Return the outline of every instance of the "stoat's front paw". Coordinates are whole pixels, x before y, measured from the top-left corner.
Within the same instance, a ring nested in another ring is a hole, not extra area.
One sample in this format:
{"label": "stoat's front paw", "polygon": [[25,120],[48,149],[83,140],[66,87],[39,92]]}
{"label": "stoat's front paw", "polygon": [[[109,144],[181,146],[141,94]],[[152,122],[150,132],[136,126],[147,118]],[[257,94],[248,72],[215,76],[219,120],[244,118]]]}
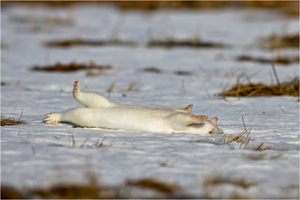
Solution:
{"label": "stoat's front paw", "polygon": [[193,117],[198,120],[199,123],[203,123],[209,118],[205,115],[194,115]]}
{"label": "stoat's front paw", "polygon": [[44,123],[49,124],[57,124],[60,120],[60,114],[58,113],[50,113],[45,115],[45,119],[43,121]]}

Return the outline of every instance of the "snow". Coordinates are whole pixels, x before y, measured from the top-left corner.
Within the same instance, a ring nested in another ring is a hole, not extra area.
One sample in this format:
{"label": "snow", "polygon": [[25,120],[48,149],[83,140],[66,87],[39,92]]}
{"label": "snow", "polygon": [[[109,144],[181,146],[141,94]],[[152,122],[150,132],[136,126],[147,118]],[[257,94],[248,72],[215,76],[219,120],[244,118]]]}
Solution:
{"label": "snow", "polygon": [[[235,57],[244,54],[268,57],[275,55],[298,55],[298,50],[289,49],[271,52],[258,49],[255,45],[257,39],[274,34],[299,33],[298,20],[284,17],[269,11],[243,10],[191,11],[159,11],[145,14],[140,12],[124,12],[108,7],[91,7],[87,6],[60,8],[26,7],[16,6],[1,9],[1,43],[8,46],[1,49],[1,80],[7,84],[1,87],[1,116],[20,118],[28,123],[23,125],[1,127],[1,184],[15,186],[20,188],[51,185],[57,183],[75,182],[82,183],[87,182],[87,173],[91,172],[95,174],[101,183],[108,185],[119,185],[130,179],[150,177],[180,185],[187,194],[200,196],[207,192],[201,185],[207,177],[215,174],[254,182],[256,186],[246,189],[224,184],[213,187],[213,194],[217,197],[229,197],[237,193],[249,198],[299,198],[299,101],[292,97],[229,98],[225,100],[215,95],[236,82],[238,76],[242,74],[249,75],[254,74],[251,78],[251,82],[275,83],[271,67],[264,64],[236,62]],[[219,127],[226,131],[224,136],[207,136],[188,134],[157,134],[142,132],[114,131],[76,128],[66,124],[48,125],[41,123],[45,113],[65,110],[79,105],[71,98],[72,83],[76,79],[80,80],[82,90],[97,91],[120,103],[173,108],[194,104],[194,112],[219,117]],[[91,60],[98,64],[110,64],[114,68],[101,76],[87,77],[83,71],[69,74],[35,72],[30,70],[32,66],[72,62],[85,63]],[[53,39],[88,38],[95,38],[109,39],[113,37],[138,42],[137,48],[119,47],[75,47],[64,49],[46,47],[42,44]],[[151,39],[176,38],[183,38],[199,37],[205,41],[219,42],[232,45],[232,48],[212,49],[200,49],[178,48],[173,49],[147,48],[144,44]],[[224,144],[224,138],[231,134],[235,135],[243,131],[242,114],[248,128],[252,128],[250,135],[253,139],[249,143],[246,149],[240,148],[240,143]],[[44,16],[66,18],[71,15],[75,25],[70,26],[56,25],[49,25],[37,21],[20,23],[12,19],[16,17],[38,19]],[[281,81],[287,81],[299,74],[299,64],[295,63],[288,66],[275,65]],[[162,69],[162,73],[157,74],[142,72],[144,68],[152,66]],[[175,70],[193,71],[193,76],[180,76],[173,74]],[[260,152],[254,150],[263,143],[272,149]],[[266,159],[253,160],[248,157],[267,153]],[[109,94],[105,91],[116,81],[116,90]],[[132,91],[126,92],[126,88],[133,82],[137,83]],[[97,148],[96,142],[103,142],[104,147]],[[269,159],[270,155],[279,155],[278,159]],[[166,162],[167,166],[161,166],[160,162]],[[72,136],[75,142],[73,146]]]}

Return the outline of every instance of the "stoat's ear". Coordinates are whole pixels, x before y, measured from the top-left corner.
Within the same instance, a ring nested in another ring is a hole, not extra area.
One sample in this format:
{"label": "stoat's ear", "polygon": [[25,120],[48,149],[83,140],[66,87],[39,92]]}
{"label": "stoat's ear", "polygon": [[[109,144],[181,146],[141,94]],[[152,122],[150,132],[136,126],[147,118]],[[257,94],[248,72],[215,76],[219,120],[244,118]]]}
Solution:
{"label": "stoat's ear", "polygon": [[212,117],[210,121],[211,121],[212,124],[216,126],[217,125],[218,117],[214,116],[215,117]]}
{"label": "stoat's ear", "polygon": [[194,104],[190,104],[188,105],[183,109],[186,111],[190,113],[192,111],[193,105]]}

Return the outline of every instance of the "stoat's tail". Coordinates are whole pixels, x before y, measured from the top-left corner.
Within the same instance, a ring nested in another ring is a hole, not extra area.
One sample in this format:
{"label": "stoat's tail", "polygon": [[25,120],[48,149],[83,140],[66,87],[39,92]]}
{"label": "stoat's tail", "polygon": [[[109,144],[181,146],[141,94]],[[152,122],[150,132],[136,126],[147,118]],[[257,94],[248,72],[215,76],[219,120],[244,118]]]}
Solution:
{"label": "stoat's tail", "polygon": [[110,107],[115,105],[114,103],[110,101],[105,97],[97,93],[86,92],[82,92],[80,91],[79,82],[80,81],[76,80],[73,85],[73,96],[78,102],[87,107],[91,107],[95,108],[100,107]]}

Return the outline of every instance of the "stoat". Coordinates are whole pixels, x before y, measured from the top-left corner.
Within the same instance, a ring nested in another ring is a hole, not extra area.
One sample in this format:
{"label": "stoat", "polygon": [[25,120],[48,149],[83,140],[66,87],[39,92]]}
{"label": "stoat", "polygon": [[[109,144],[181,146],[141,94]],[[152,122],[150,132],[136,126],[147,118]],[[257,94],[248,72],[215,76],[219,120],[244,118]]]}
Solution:
{"label": "stoat", "polygon": [[191,114],[193,105],[189,105],[182,109],[164,109],[125,105],[114,103],[98,93],[82,92],[79,87],[79,82],[75,80],[73,87],[73,97],[85,107],[74,108],[60,113],[51,113],[46,115],[44,122],[50,124],[55,124],[59,122],[71,123],[77,126],[84,127],[127,130],[132,131],[158,132],[160,133],[184,133],[207,134],[222,134],[223,132],[217,125],[218,117],[212,117],[209,121],[206,115],[197,115]]}

